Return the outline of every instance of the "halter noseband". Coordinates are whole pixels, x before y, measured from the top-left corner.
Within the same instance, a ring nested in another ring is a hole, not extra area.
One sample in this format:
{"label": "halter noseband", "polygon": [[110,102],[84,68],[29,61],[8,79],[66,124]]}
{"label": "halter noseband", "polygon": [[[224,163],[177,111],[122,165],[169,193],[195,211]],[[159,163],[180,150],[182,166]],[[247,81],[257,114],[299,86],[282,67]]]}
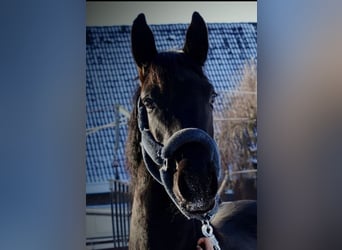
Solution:
{"label": "halter noseband", "polygon": [[[149,172],[156,181],[163,185],[168,195],[180,211],[189,219],[191,218],[178,203],[175,196],[172,191],[173,181],[172,177],[173,173],[173,169],[169,165],[168,159],[172,157],[176,149],[188,142],[198,142],[205,146],[210,151],[210,158],[214,163],[217,177],[219,178],[221,169],[219,155],[217,146],[214,140],[203,130],[196,128],[188,128],[182,129],[173,134],[168,140],[165,145],[163,145],[155,140],[149,128],[148,123],[147,112],[139,97],[138,102],[138,115],[137,117],[139,130],[141,134],[141,146],[143,158],[146,167]],[[202,221],[205,220],[209,220],[217,211],[219,198],[216,194],[214,208],[205,214],[196,216],[196,218]]]}

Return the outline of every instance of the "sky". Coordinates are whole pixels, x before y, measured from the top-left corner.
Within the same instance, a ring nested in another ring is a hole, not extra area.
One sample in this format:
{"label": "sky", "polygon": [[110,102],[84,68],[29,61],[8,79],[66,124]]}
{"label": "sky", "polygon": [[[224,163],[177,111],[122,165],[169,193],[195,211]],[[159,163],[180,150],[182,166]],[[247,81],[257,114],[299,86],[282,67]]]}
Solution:
{"label": "sky", "polygon": [[101,2],[95,1],[86,3],[86,26],[131,25],[137,14],[144,13],[149,24],[189,23],[193,12],[197,10],[208,23],[219,22],[257,22],[257,2],[255,1],[241,2],[243,1],[211,2],[206,1],[196,2],[178,2],[174,1],[162,2],[115,2]]}

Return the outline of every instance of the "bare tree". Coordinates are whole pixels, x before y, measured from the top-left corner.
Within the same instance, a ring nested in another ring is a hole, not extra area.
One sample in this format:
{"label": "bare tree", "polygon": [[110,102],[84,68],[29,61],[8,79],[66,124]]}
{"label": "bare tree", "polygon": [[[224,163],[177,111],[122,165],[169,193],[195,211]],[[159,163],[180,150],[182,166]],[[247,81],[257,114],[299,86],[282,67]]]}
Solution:
{"label": "bare tree", "polygon": [[233,189],[234,193],[234,199],[256,199],[256,172],[236,173],[237,172],[247,172],[244,170],[256,170],[257,166],[257,79],[256,62],[249,62],[245,65],[243,78],[235,91],[227,93],[225,97],[229,102],[222,115],[226,118],[221,125],[221,130],[218,139],[218,144],[220,149],[223,171],[228,174],[222,184],[220,191],[222,192],[228,188]]}

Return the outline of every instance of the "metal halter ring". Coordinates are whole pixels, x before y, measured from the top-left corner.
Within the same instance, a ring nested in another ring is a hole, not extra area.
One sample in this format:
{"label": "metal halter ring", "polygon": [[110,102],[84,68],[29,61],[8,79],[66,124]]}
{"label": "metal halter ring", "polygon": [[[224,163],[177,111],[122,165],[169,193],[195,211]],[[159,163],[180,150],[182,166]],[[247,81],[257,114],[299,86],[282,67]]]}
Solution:
{"label": "metal halter ring", "polygon": [[206,237],[211,237],[213,234],[213,229],[208,220],[204,220],[206,221],[202,221],[203,224],[201,228],[202,230],[203,235]]}

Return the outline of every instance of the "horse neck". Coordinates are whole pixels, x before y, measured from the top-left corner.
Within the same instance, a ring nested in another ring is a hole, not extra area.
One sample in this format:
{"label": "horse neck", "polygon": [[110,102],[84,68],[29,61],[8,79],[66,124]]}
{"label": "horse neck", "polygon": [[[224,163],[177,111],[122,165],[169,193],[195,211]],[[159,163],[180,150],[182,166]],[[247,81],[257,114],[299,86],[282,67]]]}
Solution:
{"label": "horse neck", "polygon": [[170,199],[162,186],[151,177],[145,168],[145,166],[141,166],[137,171],[141,172],[136,175],[140,177],[135,181],[135,185],[133,188],[133,200],[130,239],[130,249],[148,249],[152,250],[159,249],[171,250],[186,249],[196,249],[196,242],[200,235],[200,227],[199,222],[185,218],[177,209]]}

